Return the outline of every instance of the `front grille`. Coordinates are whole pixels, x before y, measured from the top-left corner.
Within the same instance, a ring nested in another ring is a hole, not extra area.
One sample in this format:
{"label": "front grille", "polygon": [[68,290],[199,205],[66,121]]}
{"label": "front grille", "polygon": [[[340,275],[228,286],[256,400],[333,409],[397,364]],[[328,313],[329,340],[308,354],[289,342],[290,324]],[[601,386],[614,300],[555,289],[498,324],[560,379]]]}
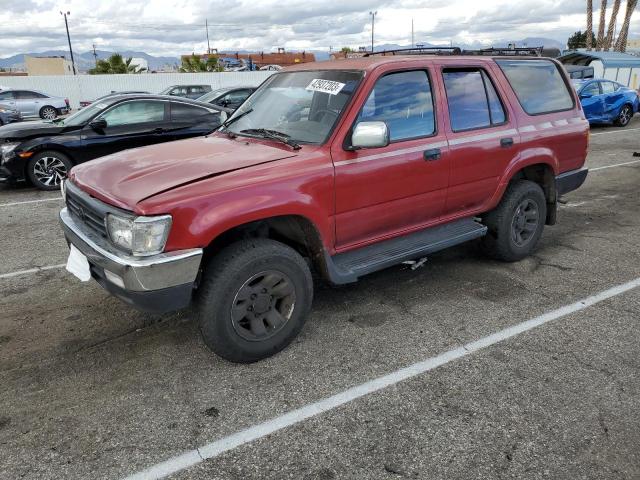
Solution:
{"label": "front grille", "polygon": [[85,195],[75,191],[75,188],[70,188],[67,184],[66,199],[66,204],[69,211],[74,217],[94,231],[105,237],[107,236],[106,223],[106,212],[102,209],[96,208],[96,204],[97,200],[87,195],[90,201],[82,197]]}

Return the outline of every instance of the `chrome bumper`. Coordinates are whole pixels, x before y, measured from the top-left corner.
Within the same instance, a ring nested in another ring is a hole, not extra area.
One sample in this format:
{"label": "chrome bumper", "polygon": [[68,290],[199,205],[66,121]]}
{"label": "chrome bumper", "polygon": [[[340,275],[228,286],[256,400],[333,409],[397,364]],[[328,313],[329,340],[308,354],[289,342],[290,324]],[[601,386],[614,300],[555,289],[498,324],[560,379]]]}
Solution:
{"label": "chrome bumper", "polygon": [[198,248],[164,253],[148,257],[136,257],[128,255],[118,250],[102,237],[76,221],[65,208],[60,211],[60,222],[68,242],[72,244],[86,256],[92,268],[92,274],[102,285],[104,281],[110,282],[109,275],[104,275],[104,270],[122,279],[122,284],[114,283],[116,287],[125,291],[136,292],[146,292],[166,289],[195,283],[204,250]]}

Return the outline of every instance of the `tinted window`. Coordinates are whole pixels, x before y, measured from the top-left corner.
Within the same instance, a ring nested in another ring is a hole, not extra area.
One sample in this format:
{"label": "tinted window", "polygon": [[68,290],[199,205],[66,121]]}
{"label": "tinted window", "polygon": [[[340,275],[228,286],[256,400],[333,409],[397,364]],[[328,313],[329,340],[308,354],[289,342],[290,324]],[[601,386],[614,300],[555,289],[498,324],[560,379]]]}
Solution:
{"label": "tinted window", "polygon": [[192,86],[194,87],[189,87],[189,93],[192,94],[199,94],[201,95],[205,93],[205,89],[203,87],[199,86]]}
{"label": "tinted window", "polygon": [[41,98],[42,96],[36,93],[37,92],[25,91],[16,91],[14,96],[18,99],[28,99]]}
{"label": "tinted window", "polygon": [[238,90],[229,93],[216,102],[218,104],[223,105],[225,101],[229,104],[234,105],[239,105],[249,96],[251,92],[247,90]]}
{"label": "tinted window", "polygon": [[523,109],[529,114],[538,114],[571,109],[573,105],[573,100],[557,66],[549,60],[496,60],[514,90]]}
{"label": "tinted window", "polygon": [[616,89],[616,85],[612,82],[601,82],[600,81],[603,94],[613,93]]}
{"label": "tinted window", "polygon": [[443,74],[448,102],[451,127],[453,131],[458,131],[488,127],[493,124],[499,124],[505,122],[505,115],[502,105],[492,84],[486,73],[480,70],[445,70]]}
{"label": "tinted window", "polygon": [[582,89],[581,94],[591,95],[592,96],[599,95],[600,93],[598,82],[593,82],[591,83]]}
{"label": "tinted window", "polygon": [[186,96],[187,94],[187,87],[176,87],[171,90],[169,94],[171,95],[178,96]]}
{"label": "tinted window", "polygon": [[100,116],[106,120],[109,127],[124,125],[155,122],[159,122],[164,120],[164,114],[165,102],[153,101],[130,101],[118,105]]}
{"label": "tinted window", "polygon": [[379,79],[376,83],[358,117],[358,121],[385,121],[390,131],[391,141],[432,135],[435,131],[434,111],[430,83],[426,71],[410,71],[389,74]]}
{"label": "tinted window", "polygon": [[11,91],[6,91],[4,92],[0,92],[0,99],[13,99],[14,97],[13,92]]}
{"label": "tinted window", "polygon": [[171,120],[178,122],[186,122],[195,123],[211,121],[219,119],[219,112],[216,112],[199,107],[182,103],[175,103],[171,102]]}

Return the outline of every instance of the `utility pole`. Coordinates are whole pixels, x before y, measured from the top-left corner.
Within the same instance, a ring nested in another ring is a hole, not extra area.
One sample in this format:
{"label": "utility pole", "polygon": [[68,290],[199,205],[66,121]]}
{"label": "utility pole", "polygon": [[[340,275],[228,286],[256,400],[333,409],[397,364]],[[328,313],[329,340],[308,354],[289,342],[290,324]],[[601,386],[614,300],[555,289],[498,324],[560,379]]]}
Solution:
{"label": "utility pole", "polygon": [[372,22],[371,41],[371,51],[373,54],[374,50],[374,32],[375,18],[378,12],[376,11],[370,11],[369,13],[371,17]]}
{"label": "utility pole", "polygon": [[412,17],[411,24],[411,48],[414,48],[415,44],[414,39],[414,20]]}
{"label": "utility pole", "polygon": [[210,54],[211,52],[211,50],[209,40],[208,21],[208,19],[205,19],[206,32],[207,40],[207,53]]}
{"label": "utility pole", "polygon": [[97,45],[93,44],[93,53],[95,64],[96,68],[97,66],[97,59],[96,46]]}
{"label": "utility pole", "polygon": [[72,50],[69,32],[67,17],[70,13],[69,11],[65,12],[60,11],[60,14],[64,16],[67,36],[69,48],[73,71],[74,75],[76,75],[76,69]]}

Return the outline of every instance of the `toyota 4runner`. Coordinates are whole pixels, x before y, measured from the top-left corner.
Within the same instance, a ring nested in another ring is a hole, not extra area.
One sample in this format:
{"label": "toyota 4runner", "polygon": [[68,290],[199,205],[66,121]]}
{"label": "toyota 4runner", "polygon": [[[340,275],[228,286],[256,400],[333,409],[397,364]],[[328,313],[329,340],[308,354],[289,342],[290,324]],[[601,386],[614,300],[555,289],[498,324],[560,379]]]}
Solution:
{"label": "toyota 4runner", "polygon": [[183,308],[193,303],[204,341],[214,352],[234,362],[253,362],[279,352],[300,332],[312,306],[313,288],[311,269],[331,284],[350,284],[363,275],[476,238],[487,255],[506,261],[517,261],[533,252],[545,226],[555,224],[558,197],[583,185],[590,127],[561,64],[541,57],[462,55],[393,55],[299,65],[271,75],[218,131],[208,136],[126,151],[75,167],[62,188],[67,206],[59,214],[70,251],[67,269],[86,282],[91,277],[112,294],[141,309],[158,313]]}

